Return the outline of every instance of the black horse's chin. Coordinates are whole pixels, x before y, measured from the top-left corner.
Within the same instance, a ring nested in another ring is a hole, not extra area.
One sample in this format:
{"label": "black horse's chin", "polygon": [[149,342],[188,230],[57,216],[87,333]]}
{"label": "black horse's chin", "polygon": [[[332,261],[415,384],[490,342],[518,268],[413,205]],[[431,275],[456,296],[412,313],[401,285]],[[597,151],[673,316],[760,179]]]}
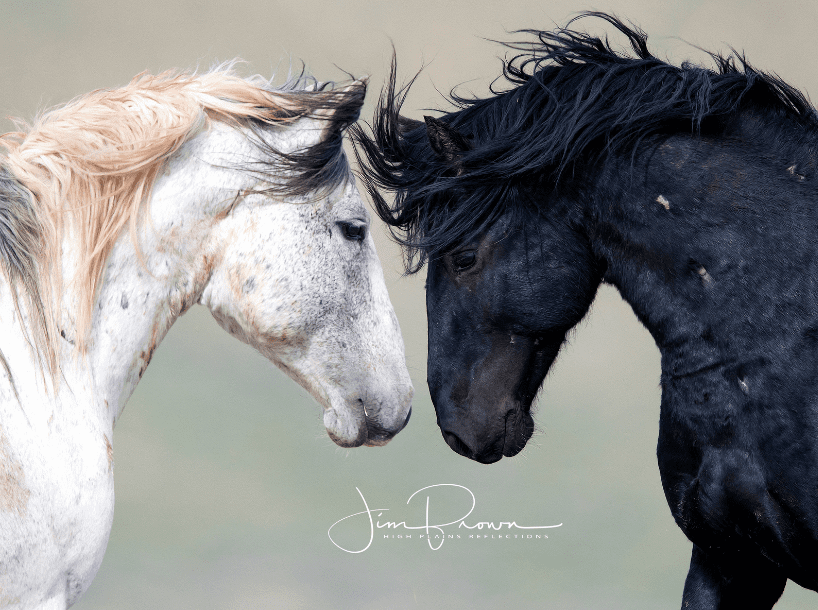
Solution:
{"label": "black horse's chin", "polygon": [[491,442],[485,443],[478,447],[474,447],[463,441],[455,432],[441,428],[441,432],[445,440],[452,450],[463,456],[483,464],[495,463],[504,457],[512,457],[518,454],[523,449],[533,433],[534,427],[533,419],[527,409],[518,408],[509,411],[505,417],[505,425]]}

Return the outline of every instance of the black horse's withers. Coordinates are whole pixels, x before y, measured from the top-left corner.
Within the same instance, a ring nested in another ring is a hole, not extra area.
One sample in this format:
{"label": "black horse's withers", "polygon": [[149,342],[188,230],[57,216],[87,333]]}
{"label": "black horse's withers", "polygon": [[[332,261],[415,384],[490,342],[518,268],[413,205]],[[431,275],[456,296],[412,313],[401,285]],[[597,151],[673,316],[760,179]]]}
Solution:
{"label": "black horse's withers", "polygon": [[556,357],[569,329],[577,323],[593,300],[601,275],[587,270],[596,268],[588,239],[570,228],[567,216],[559,224],[534,214],[513,220],[504,217],[477,240],[459,245],[429,264],[426,286],[429,344],[427,380],[443,437],[453,450],[480,463],[491,463],[520,452],[535,430],[530,408],[547,372]]}

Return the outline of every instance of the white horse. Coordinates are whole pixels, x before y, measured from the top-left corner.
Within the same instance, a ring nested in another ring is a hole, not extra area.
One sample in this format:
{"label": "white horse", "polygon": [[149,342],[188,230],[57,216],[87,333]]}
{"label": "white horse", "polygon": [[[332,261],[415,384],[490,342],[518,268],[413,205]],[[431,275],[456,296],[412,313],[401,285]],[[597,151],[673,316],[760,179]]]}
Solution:
{"label": "white horse", "polygon": [[41,116],[32,126],[0,138],[8,153],[0,162],[0,491],[0,608],[65,609],[88,588],[102,561],[112,522],[114,503],[112,432],[121,411],[171,324],[194,303],[204,304],[226,331],[253,346],[311,393],[324,409],[324,425],[339,446],[383,445],[407,423],[413,389],[405,365],[403,343],[368,227],[369,217],[354,184],[342,149],[343,129],[356,120],[366,91],[361,80],[339,90],[304,79],[276,90],[261,78],[239,79],[228,66],[205,74],[139,75],[125,88],[90,93]]}

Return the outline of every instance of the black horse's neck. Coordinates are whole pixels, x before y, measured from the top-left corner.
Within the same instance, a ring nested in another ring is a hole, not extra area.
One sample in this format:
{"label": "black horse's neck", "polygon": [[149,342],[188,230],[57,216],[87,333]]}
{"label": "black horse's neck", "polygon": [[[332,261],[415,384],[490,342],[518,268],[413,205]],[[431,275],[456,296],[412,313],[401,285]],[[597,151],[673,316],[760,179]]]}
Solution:
{"label": "black horse's neck", "polygon": [[784,339],[790,345],[818,329],[818,305],[813,297],[818,268],[815,245],[818,222],[816,158],[811,153],[818,141],[814,134],[788,130],[746,115],[725,138],[673,136],[633,157],[611,158],[596,172],[593,188],[586,195],[588,232],[597,256],[608,264],[605,280],[616,286],[654,337],[663,355],[664,374],[683,377],[716,366],[740,366],[748,361],[761,360]]}
{"label": "black horse's neck", "polygon": [[[818,414],[818,257],[815,232],[818,227],[818,174],[813,151],[818,150],[818,137],[809,129],[794,129],[750,116],[732,131],[717,138],[674,136],[635,157],[610,160],[598,169],[585,196],[585,224],[595,255],[607,265],[605,280],[616,286],[657,342],[662,356],[662,397],[657,455],[665,494],[675,520],[695,546],[694,559],[705,550],[725,600],[738,592],[731,589],[730,570],[747,575],[776,575],[768,606],[780,595],[784,581],[776,570],[786,566],[787,577],[814,589],[815,558],[816,494],[814,484],[818,461],[814,432]],[[693,607],[705,607],[696,596],[698,579],[708,570],[693,561],[684,600]],[[795,540],[800,541],[800,563],[792,561]],[[758,544],[765,548],[763,560],[758,554]],[[747,596],[755,589],[738,587]]]}

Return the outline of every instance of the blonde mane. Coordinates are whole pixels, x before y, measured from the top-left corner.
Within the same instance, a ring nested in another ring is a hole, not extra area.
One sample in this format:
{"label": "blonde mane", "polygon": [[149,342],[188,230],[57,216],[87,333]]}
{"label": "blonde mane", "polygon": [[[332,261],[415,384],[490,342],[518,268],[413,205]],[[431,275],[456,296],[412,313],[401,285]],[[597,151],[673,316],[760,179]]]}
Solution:
{"label": "blonde mane", "polygon": [[278,158],[294,170],[302,169],[311,175],[296,181],[294,190],[312,187],[317,178],[332,179],[336,174],[324,170],[339,156],[342,129],[356,120],[366,85],[357,81],[345,90],[331,89],[305,77],[276,90],[261,76],[247,79],[237,76],[229,65],[203,74],[167,72],[158,75],[140,74],[123,88],[94,91],[42,114],[30,127],[18,121],[19,131],[0,136],[0,143],[8,152],[0,164],[0,263],[11,287],[15,307],[20,315],[20,288],[26,296],[33,346],[44,367],[54,376],[57,370],[56,340],[61,331],[56,314],[63,294],[61,247],[66,214],[70,214],[80,252],[79,265],[72,283],[78,297],[75,341],[80,353],[84,353],[95,300],[107,257],[127,223],[134,243],[140,212],[165,161],[211,120],[256,128],[261,124],[283,124],[310,115],[330,121],[329,139],[314,157],[308,150]]}

